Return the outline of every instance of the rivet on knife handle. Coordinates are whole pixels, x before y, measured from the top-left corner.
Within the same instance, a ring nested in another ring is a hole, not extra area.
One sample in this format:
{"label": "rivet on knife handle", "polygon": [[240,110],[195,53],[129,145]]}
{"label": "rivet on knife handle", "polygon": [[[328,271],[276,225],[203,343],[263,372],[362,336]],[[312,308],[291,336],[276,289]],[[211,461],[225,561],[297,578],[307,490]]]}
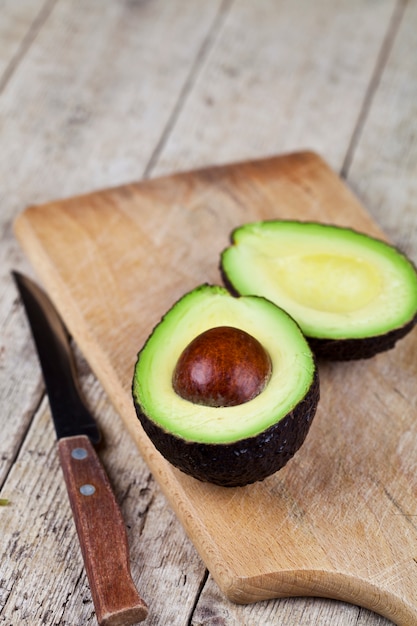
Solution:
{"label": "rivet on knife handle", "polygon": [[82,435],[60,439],[58,443],[60,459],[72,509],[98,622],[102,626],[125,626],[145,620],[148,611],[146,605],[139,595],[130,574],[128,545],[125,526],[107,476],[87,436]]}

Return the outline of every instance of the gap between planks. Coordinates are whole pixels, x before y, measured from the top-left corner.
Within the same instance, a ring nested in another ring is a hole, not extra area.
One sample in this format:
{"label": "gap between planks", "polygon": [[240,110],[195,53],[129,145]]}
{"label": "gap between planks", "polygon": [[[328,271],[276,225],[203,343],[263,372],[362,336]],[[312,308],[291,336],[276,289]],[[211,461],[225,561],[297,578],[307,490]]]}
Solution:
{"label": "gap between planks", "polygon": [[173,108],[171,114],[151,155],[143,174],[143,179],[148,179],[157,163],[167,141],[174,127],[185,102],[190,94],[197,79],[201,69],[212,48],[221,27],[230,11],[235,0],[222,0],[218,11],[205,37],[197,54],[182,88],[179,93],[178,99]]}
{"label": "gap between planks", "polygon": [[47,20],[58,0],[47,0],[44,4],[30,26],[25,36],[23,37],[15,55],[13,55],[0,79],[0,96],[7,86],[11,78],[35,40],[42,27]]}
{"label": "gap between planks", "polygon": [[379,54],[376,61],[375,67],[365,94],[362,106],[359,113],[355,127],[352,134],[351,140],[348,146],[344,162],[341,171],[341,178],[347,179],[357,146],[359,142],[367,119],[384,70],[387,63],[404,15],[408,0],[398,0],[389,23],[386,34],[383,40]]}

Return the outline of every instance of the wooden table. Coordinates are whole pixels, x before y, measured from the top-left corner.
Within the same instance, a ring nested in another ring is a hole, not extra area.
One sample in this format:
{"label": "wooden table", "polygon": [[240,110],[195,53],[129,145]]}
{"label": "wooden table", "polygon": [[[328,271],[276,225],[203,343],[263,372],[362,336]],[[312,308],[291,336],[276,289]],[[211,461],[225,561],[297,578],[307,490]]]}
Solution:
{"label": "wooden table", "polygon": [[[0,474],[1,497],[10,501],[1,508],[0,623],[10,625],[96,624],[93,608],[58,461],[54,433],[44,388],[28,327],[9,273],[12,268],[36,276],[11,231],[14,218],[28,205],[177,171],[312,148],[324,157],[354,191],[389,238],[417,262],[417,0],[344,1],[272,0],[153,1],[127,0],[0,0],[1,244],[1,315],[0,382],[1,403]],[[384,626],[391,622],[362,608],[331,600],[291,598],[240,606],[225,600],[178,522],[104,392],[81,355],[77,355],[83,388],[111,446],[101,454],[120,502],[129,535],[134,579],[151,608],[147,625],[283,625]]]}

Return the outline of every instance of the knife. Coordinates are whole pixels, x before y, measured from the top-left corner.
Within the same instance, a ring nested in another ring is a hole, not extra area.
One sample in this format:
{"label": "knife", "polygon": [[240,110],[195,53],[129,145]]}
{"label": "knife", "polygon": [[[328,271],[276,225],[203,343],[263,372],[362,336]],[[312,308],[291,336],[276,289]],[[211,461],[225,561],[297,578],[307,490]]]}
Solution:
{"label": "knife", "polygon": [[100,441],[99,429],[81,394],[68,332],[58,313],[45,292],[27,277],[18,272],[12,273],[29,321],[44,378],[57,437],[59,456],[72,510],[98,623],[102,626],[128,626],[144,620],[148,612],[147,606],[138,593],[131,576],[126,528],[107,475],[94,448]]}

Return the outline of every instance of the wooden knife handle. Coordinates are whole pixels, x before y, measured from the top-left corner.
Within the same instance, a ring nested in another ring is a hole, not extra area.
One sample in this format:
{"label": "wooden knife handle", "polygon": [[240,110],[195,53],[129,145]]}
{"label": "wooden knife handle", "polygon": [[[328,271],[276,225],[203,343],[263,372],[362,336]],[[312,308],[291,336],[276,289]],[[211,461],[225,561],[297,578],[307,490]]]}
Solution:
{"label": "wooden knife handle", "polygon": [[144,620],[148,612],[147,606],[138,593],[131,577],[129,561],[129,553],[126,530],[121,513],[106,473],[92,445],[87,436],[81,435],[58,440],[59,454],[91,591],[98,623],[102,626],[128,626]]}

